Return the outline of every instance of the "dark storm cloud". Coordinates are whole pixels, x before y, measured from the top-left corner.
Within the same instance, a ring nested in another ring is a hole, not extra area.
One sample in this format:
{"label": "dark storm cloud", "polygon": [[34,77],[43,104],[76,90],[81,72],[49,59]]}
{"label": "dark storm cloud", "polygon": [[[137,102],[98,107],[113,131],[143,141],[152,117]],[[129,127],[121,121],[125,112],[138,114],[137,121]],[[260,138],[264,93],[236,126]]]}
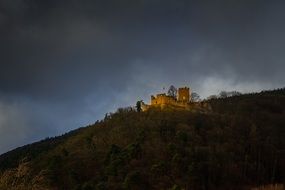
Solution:
{"label": "dark storm cloud", "polygon": [[[189,85],[204,97],[212,93],[217,93],[222,90],[234,90],[247,91],[284,86],[284,54],[285,44],[284,1],[236,0],[197,1],[147,0],[107,0],[103,1],[91,0],[45,0],[41,1],[31,0],[0,0],[0,137],[5,136],[0,143],[0,152],[19,145],[47,136],[58,134],[89,123],[101,118],[105,112],[114,111],[117,107],[130,105],[138,99],[147,99],[150,93],[157,91],[170,84],[181,85]],[[18,135],[16,141],[10,139],[16,134]]]}

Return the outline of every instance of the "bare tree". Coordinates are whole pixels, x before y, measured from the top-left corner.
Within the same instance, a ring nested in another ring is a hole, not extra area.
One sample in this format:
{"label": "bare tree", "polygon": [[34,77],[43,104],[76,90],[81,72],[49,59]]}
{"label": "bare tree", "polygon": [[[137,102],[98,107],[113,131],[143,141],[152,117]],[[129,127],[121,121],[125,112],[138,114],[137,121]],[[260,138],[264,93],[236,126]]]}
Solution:
{"label": "bare tree", "polygon": [[222,91],[219,93],[219,97],[222,98],[227,98],[228,97],[228,93],[226,91]]}
{"label": "bare tree", "polygon": [[238,96],[242,95],[242,93],[237,91],[233,91],[229,92],[230,94],[230,96]]}
{"label": "bare tree", "polygon": [[169,95],[167,96],[170,96],[174,98],[178,97],[177,96],[177,88],[176,90],[175,86],[171,85],[169,89],[167,94]]}
{"label": "bare tree", "polygon": [[229,97],[242,95],[240,94],[243,94],[237,91],[227,91],[229,92],[225,91],[221,91],[219,95],[220,98],[224,98]]}
{"label": "bare tree", "polygon": [[200,101],[200,95],[197,93],[196,92],[192,92],[191,95],[191,100],[192,102],[196,102]]}
{"label": "bare tree", "polygon": [[217,95],[209,95],[211,96],[207,97],[207,100],[216,99],[218,98]]}

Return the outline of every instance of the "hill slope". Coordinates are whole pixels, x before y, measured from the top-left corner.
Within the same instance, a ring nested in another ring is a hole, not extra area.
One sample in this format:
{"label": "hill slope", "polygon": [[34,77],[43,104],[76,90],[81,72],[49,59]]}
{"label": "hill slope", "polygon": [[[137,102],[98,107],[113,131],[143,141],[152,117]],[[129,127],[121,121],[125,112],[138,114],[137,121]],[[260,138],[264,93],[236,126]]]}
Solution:
{"label": "hill slope", "polygon": [[62,136],[45,140],[16,149],[0,156],[0,189],[107,189],[230,189],[244,189],[251,186],[257,186],[261,184],[280,183],[285,183],[285,89],[278,90],[208,101],[212,108],[212,113],[197,113],[186,111],[163,111],[152,109],[146,112],[139,113],[127,108],[119,110],[92,125],[71,132]]}

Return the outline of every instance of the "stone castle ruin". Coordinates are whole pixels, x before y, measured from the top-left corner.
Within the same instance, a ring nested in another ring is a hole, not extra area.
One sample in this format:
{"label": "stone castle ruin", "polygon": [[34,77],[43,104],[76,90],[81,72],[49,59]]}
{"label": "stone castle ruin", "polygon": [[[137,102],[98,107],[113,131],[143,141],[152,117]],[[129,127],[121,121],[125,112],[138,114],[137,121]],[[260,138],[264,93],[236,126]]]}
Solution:
{"label": "stone castle ruin", "polygon": [[[191,91],[189,87],[181,87],[177,90],[172,86],[171,86],[167,94],[165,93],[158,94],[154,96],[153,94],[151,97],[150,104],[146,104],[142,102],[141,103],[141,107],[144,112],[150,108],[170,109],[175,110],[203,110],[209,106],[205,103],[201,102],[196,102],[192,101],[191,95]],[[171,87],[173,88],[171,93],[170,91]]]}
{"label": "stone castle ruin", "polygon": [[140,101],[140,103],[142,111],[146,111],[151,108],[157,108],[165,110],[187,110],[197,112],[207,112],[211,111],[211,107],[207,102],[203,101],[193,101],[193,99],[191,96],[191,91],[189,87],[182,87],[177,89],[173,86],[172,85],[169,89],[167,94],[165,93],[154,95],[151,96],[150,100],[150,104],[146,104],[142,101]]}

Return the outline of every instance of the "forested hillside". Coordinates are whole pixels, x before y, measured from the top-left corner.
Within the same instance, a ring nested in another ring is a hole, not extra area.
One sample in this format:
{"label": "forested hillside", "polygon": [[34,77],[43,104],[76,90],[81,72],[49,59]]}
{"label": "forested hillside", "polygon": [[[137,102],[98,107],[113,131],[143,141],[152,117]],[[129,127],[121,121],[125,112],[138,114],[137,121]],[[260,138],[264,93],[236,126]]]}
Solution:
{"label": "forested hillside", "polygon": [[211,190],[248,189],[262,185],[280,183],[285,183],[285,89],[277,90],[218,99],[206,100],[211,107],[211,112],[203,113],[191,111],[178,111],[151,109],[145,112],[138,112],[130,108],[123,108],[114,113],[106,115],[104,119],[84,128],[79,129],[58,137],[46,139],[42,141],[16,149],[0,156],[0,189],[26,189],[71,189],[77,190],[100,189],[168,189]]}

